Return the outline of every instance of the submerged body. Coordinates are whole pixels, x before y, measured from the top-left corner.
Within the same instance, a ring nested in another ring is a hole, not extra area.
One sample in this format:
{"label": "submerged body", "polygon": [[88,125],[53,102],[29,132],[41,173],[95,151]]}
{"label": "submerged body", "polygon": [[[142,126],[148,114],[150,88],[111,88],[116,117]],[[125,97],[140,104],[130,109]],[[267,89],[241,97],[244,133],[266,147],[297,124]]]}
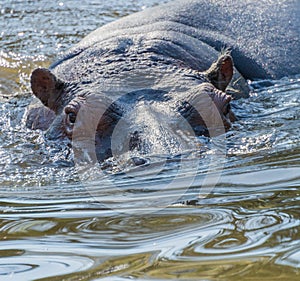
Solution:
{"label": "submerged body", "polygon": [[[128,142],[127,149],[136,149],[146,152],[153,151],[153,147],[159,143],[168,146],[173,142],[174,133],[186,119],[186,125],[197,134],[214,136],[230,128],[230,124],[235,118],[229,106],[230,98],[225,91],[235,71],[235,79],[231,85],[239,92],[247,92],[244,79],[257,79],[278,78],[299,73],[299,0],[279,1],[226,1],[176,1],[140,12],[104,26],[93,32],[66,53],[63,58],[52,64],[50,70],[40,69],[33,72],[31,81],[33,93],[39,98],[46,107],[30,112],[27,123],[29,127],[48,130],[47,135],[54,139],[63,137],[74,138],[74,128],[76,138],[92,137],[95,142],[99,161],[112,156],[112,140],[114,133],[121,143]],[[164,119],[176,125],[169,134],[159,129],[159,122]],[[230,49],[231,56],[226,52],[219,56],[223,49]],[[156,140],[150,141],[150,136],[153,132]],[[80,111],[84,112],[79,119]],[[218,129],[222,124],[223,130]],[[161,134],[164,138],[158,139]],[[235,65],[234,71],[232,57]]]}

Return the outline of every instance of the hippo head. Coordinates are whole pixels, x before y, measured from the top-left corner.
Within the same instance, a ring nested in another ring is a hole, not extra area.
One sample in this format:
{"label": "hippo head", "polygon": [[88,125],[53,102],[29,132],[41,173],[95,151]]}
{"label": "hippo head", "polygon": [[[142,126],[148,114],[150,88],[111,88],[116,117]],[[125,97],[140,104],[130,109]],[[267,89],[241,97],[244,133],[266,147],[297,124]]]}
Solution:
{"label": "hippo head", "polygon": [[[47,129],[47,136],[52,139],[56,139],[66,137],[70,139],[74,137],[74,129],[76,122],[82,129],[82,136],[96,133],[96,142],[101,143],[100,147],[109,146],[111,136],[118,121],[125,116],[132,119],[136,117],[129,117],[128,110],[138,106],[143,100],[147,99],[148,101],[152,99],[151,104],[156,103],[160,109],[162,105],[178,112],[185,118],[196,132],[199,127],[203,128],[214,127],[218,120],[222,120],[223,132],[229,129],[235,118],[230,106],[231,97],[224,92],[232,77],[233,73],[233,63],[230,54],[223,54],[219,58],[206,72],[202,72],[199,78],[194,79],[190,90],[176,94],[176,93],[154,90],[155,94],[141,90],[139,93],[143,94],[127,96],[130,101],[130,106],[123,106],[128,103],[126,96],[112,102],[107,95],[91,93],[82,89],[83,85],[77,85],[74,83],[65,82],[58,78],[50,70],[41,68],[34,70],[31,76],[31,86],[33,93],[42,103],[44,107],[29,112],[27,119],[27,125],[33,129]],[[129,120],[128,127],[133,128],[135,122],[140,122],[137,120]],[[136,143],[137,137],[136,130],[133,129],[134,143]],[[103,152],[101,158],[106,158],[110,155],[106,152]],[[80,125],[78,121],[78,113],[81,112]],[[169,118],[166,110],[164,118]],[[202,130],[198,131],[202,134],[207,134]],[[81,109],[85,106],[85,110]]]}

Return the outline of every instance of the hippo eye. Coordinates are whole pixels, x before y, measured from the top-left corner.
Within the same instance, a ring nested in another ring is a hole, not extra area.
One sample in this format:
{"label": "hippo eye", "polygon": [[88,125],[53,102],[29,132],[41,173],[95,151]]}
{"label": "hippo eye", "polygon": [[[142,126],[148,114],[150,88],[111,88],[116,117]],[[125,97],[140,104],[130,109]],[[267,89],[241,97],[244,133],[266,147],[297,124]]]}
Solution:
{"label": "hippo eye", "polygon": [[71,124],[74,124],[76,120],[76,114],[74,112],[70,112],[66,115],[68,115],[68,119]]}

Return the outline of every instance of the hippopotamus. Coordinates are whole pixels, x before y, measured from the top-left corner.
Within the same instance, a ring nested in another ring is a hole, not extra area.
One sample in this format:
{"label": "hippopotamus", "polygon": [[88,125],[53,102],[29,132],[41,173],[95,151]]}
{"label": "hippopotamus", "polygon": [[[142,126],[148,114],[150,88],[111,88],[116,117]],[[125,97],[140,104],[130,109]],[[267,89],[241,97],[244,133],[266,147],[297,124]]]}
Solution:
{"label": "hippopotamus", "polygon": [[264,79],[274,79],[299,74],[300,57],[299,38],[299,24],[300,2],[296,0],[244,0],[217,0],[213,1],[201,0],[178,0],[141,11],[105,25],[94,31],[73,47],[47,69],[39,68],[33,71],[31,77],[31,87],[33,93],[43,104],[28,111],[27,124],[28,128],[45,130],[47,138],[56,139],[81,139],[88,136],[92,139],[91,143],[96,146],[97,157],[100,162],[112,155],[113,142],[117,140],[116,148],[125,143],[128,149],[149,152],[159,143],[172,147],[174,143],[174,136],[178,131],[197,135],[216,136],[229,130],[236,119],[230,104],[232,99],[241,96],[246,97],[249,91],[247,80]]}

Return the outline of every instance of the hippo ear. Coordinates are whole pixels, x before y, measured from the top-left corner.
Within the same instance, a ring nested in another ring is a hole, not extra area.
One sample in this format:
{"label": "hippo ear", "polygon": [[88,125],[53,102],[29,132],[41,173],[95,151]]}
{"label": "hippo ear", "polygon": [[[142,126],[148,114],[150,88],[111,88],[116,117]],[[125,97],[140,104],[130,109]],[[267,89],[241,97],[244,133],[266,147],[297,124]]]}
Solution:
{"label": "hippo ear", "polygon": [[226,88],[230,82],[232,78],[233,74],[233,61],[231,56],[227,53],[225,54],[220,56],[217,61],[212,64],[210,68],[206,71],[206,74],[211,83],[218,89],[224,92]]}
{"label": "hippo ear", "polygon": [[64,83],[60,80],[53,74],[48,69],[42,68],[38,68],[33,71],[31,77],[31,87],[34,95],[40,99],[43,104],[52,110],[56,112],[60,105],[60,98],[59,98],[62,94],[64,86]]}

